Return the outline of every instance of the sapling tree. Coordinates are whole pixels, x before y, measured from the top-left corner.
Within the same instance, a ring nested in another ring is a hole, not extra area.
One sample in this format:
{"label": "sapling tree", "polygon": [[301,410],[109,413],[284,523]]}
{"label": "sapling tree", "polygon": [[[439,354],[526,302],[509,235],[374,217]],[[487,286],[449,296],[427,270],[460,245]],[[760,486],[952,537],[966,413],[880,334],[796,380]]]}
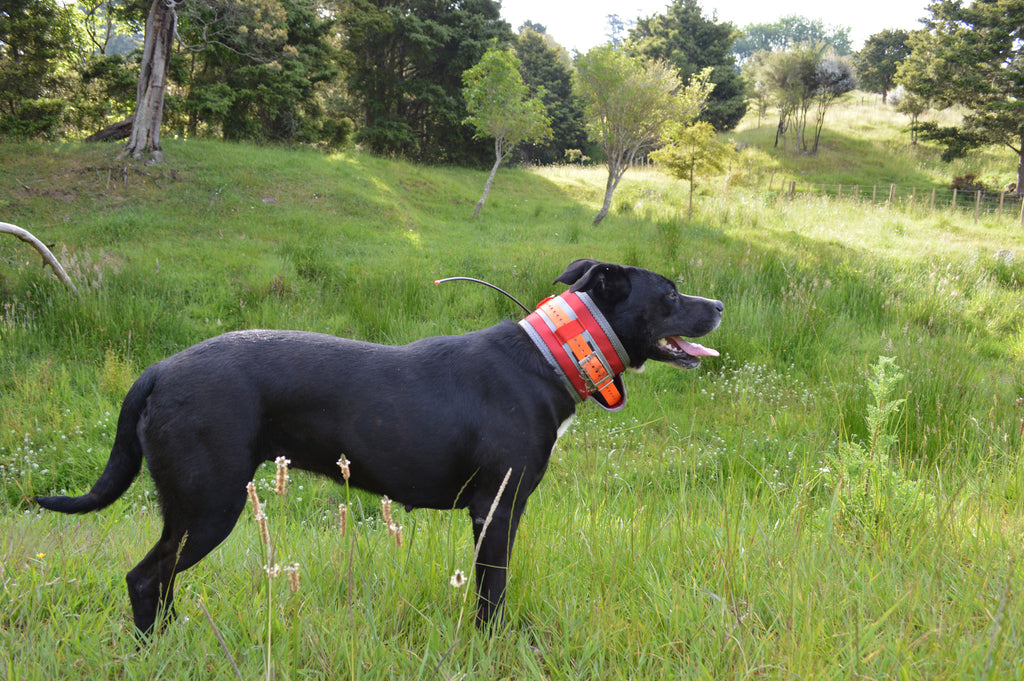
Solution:
{"label": "sapling tree", "polygon": [[675,177],[688,180],[689,189],[688,218],[692,216],[695,177],[724,170],[734,153],[733,148],[728,144],[718,140],[713,126],[705,121],[699,121],[690,125],[675,124],[670,126],[666,135],[666,145],[650,154],[652,161],[663,167]]}
{"label": "sapling tree", "polygon": [[477,64],[463,73],[463,94],[469,114],[465,121],[476,128],[476,138],[490,137],[494,138],[495,160],[481,198],[474,209],[473,218],[478,216],[485,202],[498,169],[509,152],[519,143],[540,141],[551,137],[551,122],[540,96],[532,98],[519,70],[519,59],[509,51],[497,48],[488,50]]}

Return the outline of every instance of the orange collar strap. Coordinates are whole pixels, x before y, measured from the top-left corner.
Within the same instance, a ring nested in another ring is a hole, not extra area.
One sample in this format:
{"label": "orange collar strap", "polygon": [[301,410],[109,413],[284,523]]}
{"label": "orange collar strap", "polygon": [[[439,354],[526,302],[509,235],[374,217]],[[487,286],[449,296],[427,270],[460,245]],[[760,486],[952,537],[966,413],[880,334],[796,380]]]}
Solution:
{"label": "orange collar strap", "polygon": [[603,315],[585,292],[566,292],[559,296],[551,297],[541,302],[536,310],[519,323],[563,379],[569,391],[579,402],[594,395],[596,402],[607,409],[616,410],[625,405],[624,385],[617,378],[625,369],[628,363],[628,355]]}

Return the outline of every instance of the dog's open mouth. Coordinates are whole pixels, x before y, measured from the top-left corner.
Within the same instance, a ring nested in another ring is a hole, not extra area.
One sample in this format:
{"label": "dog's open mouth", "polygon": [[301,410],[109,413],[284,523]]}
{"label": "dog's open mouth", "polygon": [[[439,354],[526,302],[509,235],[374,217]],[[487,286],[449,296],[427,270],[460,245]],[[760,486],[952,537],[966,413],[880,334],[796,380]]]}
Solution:
{"label": "dog's open mouth", "polygon": [[671,336],[658,339],[656,346],[656,356],[652,358],[671,363],[684,368],[694,368],[700,364],[700,358],[705,356],[714,357],[719,356],[719,352],[715,350],[687,340],[680,336]]}

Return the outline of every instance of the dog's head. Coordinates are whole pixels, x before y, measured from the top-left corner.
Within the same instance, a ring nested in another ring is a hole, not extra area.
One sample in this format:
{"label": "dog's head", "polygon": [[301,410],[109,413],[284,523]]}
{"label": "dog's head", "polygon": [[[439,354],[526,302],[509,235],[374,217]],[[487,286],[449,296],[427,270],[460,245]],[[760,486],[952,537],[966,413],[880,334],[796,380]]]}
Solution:
{"label": "dog's head", "polygon": [[602,312],[618,336],[629,356],[631,369],[640,369],[648,359],[669,363],[682,368],[694,368],[699,365],[701,356],[717,356],[718,352],[687,340],[705,335],[717,328],[721,320],[723,305],[721,301],[680,294],[672,281],[649,270],[588,260],[576,260],[554,281],[568,284],[573,292],[586,292]]}

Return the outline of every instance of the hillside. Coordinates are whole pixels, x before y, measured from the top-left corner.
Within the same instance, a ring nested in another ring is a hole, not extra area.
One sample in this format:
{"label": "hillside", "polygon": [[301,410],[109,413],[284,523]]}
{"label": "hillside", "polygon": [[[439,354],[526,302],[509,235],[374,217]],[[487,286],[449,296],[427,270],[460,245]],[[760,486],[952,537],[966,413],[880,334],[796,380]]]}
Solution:
{"label": "hillside", "polygon": [[[710,678],[924,675],[934,679],[1020,676],[1022,603],[1013,590],[1023,577],[1024,445],[1024,233],[1017,216],[879,203],[778,192],[783,178],[807,182],[936,186],[967,170],[1002,183],[1001,151],[948,168],[931,148],[906,146],[897,117],[870,104],[853,103],[829,116],[819,157],[778,158],[774,191],[758,173],[702,181],[693,220],[686,220],[687,185],[645,168],[627,172],[607,220],[593,228],[606,177],[601,168],[502,169],[479,220],[469,219],[487,176],[484,171],[419,166],[351,151],[339,154],[171,139],[163,166],[124,166],[109,146],[0,145],[0,220],[29,229],[52,247],[82,291],[74,298],[46,271],[28,246],[7,236],[0,241],[0,649],[15,651],[13,678],[52,678],[72,667],[83,677],[192,678],[199,665],[211,675],[266,676],[318,679],[328,672],[351,678],[676,678],[682,668]],[[556,451],[517,540],[506,632],[489,639],[461,620],[468,599],[448,584],[454,569],[467,567],[474,547],[463,514],[396,510],[410,540],[395,548],[375,520],[378,501],[357,495],[361,524],[341,542],[334,513],[347,490],[296,473],[291,495],[268,504],[283,558],[303,564],[303,587],[296,595],[267,582],[252,522],[243,522],[215,555],[181,577],[178,620],[148,652],[136,650],[122,577],[159,532],[159,515],[145,481],[104,513],[74,518],[37,515],[25,496],[87,489],[105,462],[121,398],[145,365],[231,328],[308,329],[387,343],[468,331],[521,315],[514,304],[489,289],[468,283],[432,284],[441,276],[464,275],[490,280],[530,306],[563,287],[550,281],[579,256],[644,266],[674,278],[681,290],[725,301],[724,324],[703,341],[723,354],[689,373],[651,361],[643,375],[628,375],[629,405],[613,415],[586,405]],[[734,136],[770,154],[771,122],[746,121]]]}

